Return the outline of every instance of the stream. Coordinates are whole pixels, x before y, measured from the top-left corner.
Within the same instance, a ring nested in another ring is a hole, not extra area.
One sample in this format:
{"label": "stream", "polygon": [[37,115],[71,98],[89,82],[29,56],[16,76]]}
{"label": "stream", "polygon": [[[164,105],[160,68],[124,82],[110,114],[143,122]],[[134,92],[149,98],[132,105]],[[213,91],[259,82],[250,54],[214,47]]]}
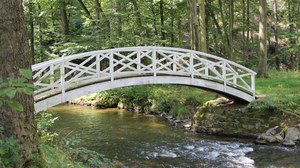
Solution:
{"label": "stream", "polygon": [[230,138],[226,138],[204,135],[197,135],[185,132],[184,129],[174,128],[160,116],[138,114],[116,109],[95,109],[91,107],[68,105],[62,105],[48,109],[60,118],[55,122],[51,129],[55,132],[62,136],[77,136],[81,139],[80,146],[93,150],[105,155],[107,158],[111,158],[119,161],[128,167],[142,168],[155,167],[175,168],[208,167],[239,167],[243,168],[260,167],[264,168],[267,167],[275,168],[284,167],[295,168],[300,167],[300,151],[299,147],[291,148],[276,146],[268,146],[254,145],[253,140]]}

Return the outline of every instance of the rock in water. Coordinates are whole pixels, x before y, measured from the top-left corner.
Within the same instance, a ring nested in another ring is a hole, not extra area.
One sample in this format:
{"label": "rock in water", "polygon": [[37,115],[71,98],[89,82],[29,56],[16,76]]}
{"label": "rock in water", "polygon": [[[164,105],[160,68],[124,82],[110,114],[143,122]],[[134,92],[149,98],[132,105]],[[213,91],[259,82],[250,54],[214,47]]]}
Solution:
{"label": "rock in water", "polygon": [[287,129],[285,133],[285,137],[284,140],[283,145],[290,146],[294,146],[296,142],[299,138],[300,137],[300,133],[299,129],[298,129],[294,127],[291,127]]}
{"label": "rock in water", "polygon": [[267,133],[260,134],[257,139],[256,142],[260,144],[270,143],[281,142],[280,138],[276,136],[278,136],[280,132],[280,128],[281,127],[277,126],[273,128],[270,128],[270,129],[265,132]]}
{"label": "rock in water", "polygon": [[277,126],[273,128],[272,128],[268,130],[267,129],[266,135],[270,136],[274,136],[279,133],[280,133],[280,128],[281,127]]}

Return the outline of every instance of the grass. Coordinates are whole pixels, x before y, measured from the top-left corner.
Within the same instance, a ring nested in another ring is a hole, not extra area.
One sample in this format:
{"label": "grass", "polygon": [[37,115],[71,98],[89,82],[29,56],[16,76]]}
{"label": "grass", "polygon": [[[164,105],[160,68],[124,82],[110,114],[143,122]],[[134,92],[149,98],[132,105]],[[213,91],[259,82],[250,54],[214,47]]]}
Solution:
{"label": "grass", "polygon": [[300,73],[298,72],[280,71],[271,71],[269,74],[270,78],[258,78],[256,82],[256,92],[259,97],[264,97],[264,99],[273,100],[273,102],[276,102],[279,107],[286,110],[292,111],[296,113],[300,114]]}

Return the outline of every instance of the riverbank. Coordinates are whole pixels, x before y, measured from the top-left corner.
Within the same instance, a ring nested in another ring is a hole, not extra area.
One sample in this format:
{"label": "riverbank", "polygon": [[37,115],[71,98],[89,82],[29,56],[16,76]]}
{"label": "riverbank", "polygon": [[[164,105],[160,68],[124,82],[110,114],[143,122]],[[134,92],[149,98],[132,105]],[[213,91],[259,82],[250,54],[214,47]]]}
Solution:
{"label": "riverbank", "polygon": [[[288,145],[292,145],[298,143],[298,139],[294,139],[298,132],[294,133],[293,143],[290,139],[285,139],[288,128],[297,129],[300,122],[299,108],[300,100],[300,87],[299,74],[295,72],[272,72],[269,79],[257,79],[257,87],[258,99],[250,104],[243,104],[224,98],[218,98],[219,96],[214,93],[205,91],[195,88],[184,86],[165,85],[151,86],[151,85],[122,88],[94,94],[76,99],[69,103],[74,104],[93,106],[100,108],[109,108],[116,107],[130,111],[149,114],[149,113],[162,115],[175,126],[182,126],[195,132],[202,133],[243,138],[258,138],[257,142],[265,144],[268,143],[276,143]],[[268,130],[275,127],[280,131],[270,135]]]}

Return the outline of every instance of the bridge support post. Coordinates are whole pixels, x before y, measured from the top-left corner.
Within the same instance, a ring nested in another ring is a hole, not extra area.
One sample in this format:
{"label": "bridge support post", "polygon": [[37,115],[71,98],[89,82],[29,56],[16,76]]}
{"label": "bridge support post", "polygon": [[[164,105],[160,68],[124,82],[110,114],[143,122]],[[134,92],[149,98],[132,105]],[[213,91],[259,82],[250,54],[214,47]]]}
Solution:
{"label": "bridge support post", "polygon": [[191,83],[193,83],[194,79],[194,55],[191,51],[190,56],[190,62],[189,67],[191,75]]}
{"label": "bridge support post", "polygon": [[157,68],[156,67],[157,62],[156,58],[156,54],[157,54],[156,48],[153,48],[152,55],[152,69],[154,77],[154,81],[156,81],[157,72],[156,71]]}
{"label": "bridge support post", "polygon": [[224,90],[226,93],[227,89],[227,84],[226,71],[226,62],[224,61],[222,61],[222,77],[224,81]]}
{"label": "bridge support post", "polygon": [[251,74],[251,87],[253,94],[253,99],[254,101],[256,96],[255,93],[255,74]]}
{"label": "bridge support post", "polygon": [[61,97],[61,101],[64,102],[65,102],[65,70],[64,63],[65,62],[61,63],[60,68],[60,76],[61,90],[61,94],[62,92]]}
{"label": "bridge support post", "polygon": [[111,82],[115,81],[114,80],[114,66],[113,57],[114,55],[112,51],[110,54],[110,60],[109,58],[110,64],[109,62],[110,68]]}
{"label": "bridge support post", "polygon": [[96,65],[97,77],[100,78],[101,76],[101,70],[100,59],[100,55],[96,55]]}
{"label": "bridge support post", "polygon": [[54,88],[54,79],[55,81],[54,76],[54,65],[51,65],[50,68],[50,83],[52,91]]}

